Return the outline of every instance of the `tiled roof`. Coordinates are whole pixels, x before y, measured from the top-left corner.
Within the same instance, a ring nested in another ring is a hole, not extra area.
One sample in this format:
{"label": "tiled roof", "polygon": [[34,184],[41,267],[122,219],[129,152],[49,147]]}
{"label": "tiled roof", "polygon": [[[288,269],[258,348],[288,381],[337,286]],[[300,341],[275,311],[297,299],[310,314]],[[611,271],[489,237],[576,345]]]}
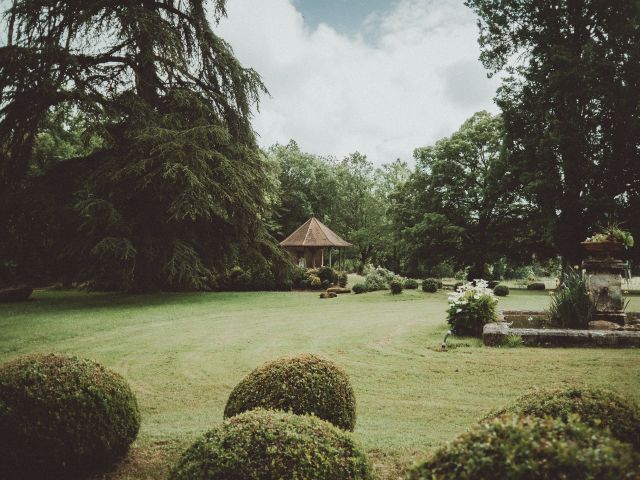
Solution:
{"label": "tiled roof", "polygon": [[312,217],[283,241],[279,245],[286,247],[350,247],[352,244],[344,240],[325,225],[314,217]]}

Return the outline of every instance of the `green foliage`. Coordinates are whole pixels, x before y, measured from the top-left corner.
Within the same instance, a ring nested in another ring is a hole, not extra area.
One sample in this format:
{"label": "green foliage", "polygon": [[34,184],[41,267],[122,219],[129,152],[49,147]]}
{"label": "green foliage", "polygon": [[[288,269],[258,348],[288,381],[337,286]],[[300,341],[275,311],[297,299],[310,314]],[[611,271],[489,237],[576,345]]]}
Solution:
{"label": "green foliage", "polygon": [[322,419],[326,420],[343,429],[353,431],[356,420],[356,408],[355,397],[348,377],[345,372],[332,362],[309,354],[305,354],[294,357],[284,357],[268,363],[252,371],[236,386],[230,395],[223,415],[228,418],[243,412],[257,408],[273,409],[287,411],[297,414],[313,414]]}
{"label": "green foliage", "polygon": [[231,418],[196,441],[182,456],[170,474],[170,480],[211,480],[246,479],[276,480],[285,479],[316,480],[373,480],[373,475],[366,455],[350,434],[333,426],[329,423],[309,415],[303,416],[258,409]]}
{"label": "green foliage", "polygon": [[496,280],[491,280],[489,281],[488,282],[488,288],[493,289],[500,283]]}
{"label": "green foliage", "polygon": [[389,284],[389,288],[392,294],[394,295],[401,294],[403,289],[403,281],[400,279],[393,279]]}
{"label": "green foliage", "polygon": [[326,288],[332,285],[338,284],[341,278],[344,280],[344,284],[346,285],[346,272],[342,278],[341,274],[337,271],[327,266],[324,266],[318,269],[308,269],[301,267],[295,267],[291,275],[291,281],[294,288],[305,289],[311,288],[312,289]]}
{"label": "green foliage", "polygon": [[408,476],[409,480],[425,480],[435,478],[445,480],[478,480],[500,478],[519,480],[542,478],[570,479],[574,478],[610,480],[628,478],[633,478],[640,473],[640,457],[627,445],[572,418],[567,422],[549,418],[543,419],[531,417],[506,416],[477,426],[436,452],[429,460],[414,467]]}
{"label": "green foliage", "polygon": [[508,348],[515,348],[520,347],[524,345],[524,342],[522,336],[515,334],[511,334],[506,337],[504,343],[501,345]]}
{"label": "green foliage", "polygon": [[622,243],[627,248],[632,248],[634,245],[634,239],[630,232],[619,227],[619,225],[611,223],[598,233],[586,239],[585,242],[597,242],[612,241]]}
{"label": "green foliage", "polygon": [[364,293],[367,292],[367,288],[365,284],[363,283],[357,283],[352,287],[352,291],[356,294]]}
{"label": "green foliage", "polygon": [[509,294],[509,289],[507,285],[506,285],[498,284],[500,285],[496,285],[493,289],[494,295],[502,297],[510,295]]}
{"label": "green foliage", "polygon": [[418,281],[415,281],[417,280],[410,278],[406,278],[403,284],[404,289],[417,289],[419,285]]}
{"label": "green foliage", "polygon": [[563,283],[551,294],[551,302],[549,308],[549,315],[551,323],[557,327],[566,328],[586,329],[592,318],[594,307],[593,303],[587,291],[585,280],[580,272],[573,269],[568,269],[565,273]]}
{"label": "green foliage", "polygon": [[640,161],[640,45],[640,10],[636,1],[593,2],[576,7],[573,2],[521,2],[514,0],[467,0],[466,4],[479,16],[481,59],[490,74],[502,72],[502,84],[496,98],[505,122],[505,143],[513,169],[520,172],[521,189],[526,201],[533,207],[528,225],[530,231],[542,236],[544,255],[548,256],[555,249],[569,266],[577,264],[582,256],[577,244],[586,237],[588,227],[615,216],[626,224],[637,237],[640,233],[640,189],[640,170],[636,167]]}
{"label": "green foliage", "polygon": [[325,281],[331,284],[337,284],[339,275],[337,271],[328,266],[323,266],[318,269],[317,275],[324,283]]}
{"label": "green foliage", "polygon": [[523,244],[530,232],[522,233],[526,209],[521,200],[520,191],[515,187],[519,178],[504,154],[503,139],[503,119],[485,112],[478,112],[470,118],[450,137],[439,140],[436,145],[415,149],[416,168],[398,193],[398,204],[392,208],[393,219],[402,229],[402,237],[408,249],[408,262],[419,275],[451,276],[452,271],[468,266],[474,271],[498,259],[506,253],[513,257],[526,257],[528,247]]}
{"label": "green foliage", "polygon": [[640,407],[630,399],[624,397],[613,391],[589,387],[579,387],[571,386],[558,389],[543,390],[524,395],[520,398],[510,407],[496,413],[496,417],[508,413],[524,416],[545,417],[552,417],[567,422],[572,415],[577,415],[583,423],[595,428],[604,430],[620,441],[631,444],[636,450],[640,452]]}
{"label": "green foliage", "polygon": [[36,354],[19,358],[0,367],[0,450],[2,454],[0,473],[1,478],[69,478],[79,473],[101,468],[123,456],[137,435],[140,424],[140,415],[135,397],[124,379],[119,375],[91,361],[68,356]]}
{"label": "green foliage", "polygon": [[[241,67],[230,47],[210,29],[225,13],[225,0],[209,1],[209,8],[195,0],[173,4],[146,1],[139,5],[94,0],[66,3],[59,8],[33,0],[13,2],[14,43],[0,48],[0,93],[4,107],[0,116],[0,145],[8,147],[0,162],[0,205],[0,218],[12,234],[0,247],[3,256],[16,261],[24,272],[45,272],[46,281],[85,282],[96,288],[137,291],[154,290],[198,290],[211,288],[214,279],[238,264],[245,271],[260,263],[261,272],[252,271],[253,278],[267,270],[277,283],[285,280],[289,263],[269,232],[272,206],[277,193],[276,167],[258,148],[249,118],[264,88],[255,71]],[[61,116],[62,126],[56,129],[54,121]]]}
{"label": "green foliage", "polygon": [[482,335],[484,325],[497,320],[496,306],[497,302],[491,289],[487,288],[487,283],[482,280],[477,280],[475,286],[471,283],[465,284],[449,297],[449,306],[447,312],[447,321],[455,335],[474,336],[478,337]]}
{"label": "green foliage", "polygon": [[348,282],[348,277],[347,272],[346,272],[342,271],[344,272],[339,272],[338,277],[338,285],[343,288],[345,288]]}
{"label": "green foliage", "polygon": [[394,273],[389,270],[382,267],[368,267],[365,271],[365,284],[367,291],[386,290],[389,283],[398,277]]}
{"label": "green foliage", "polygon": [[437,291],[439,287],[439,281],[435,279],[431,278],[428,278],[422,281],[422,290],[425,292],[432,293],[437,292]]}

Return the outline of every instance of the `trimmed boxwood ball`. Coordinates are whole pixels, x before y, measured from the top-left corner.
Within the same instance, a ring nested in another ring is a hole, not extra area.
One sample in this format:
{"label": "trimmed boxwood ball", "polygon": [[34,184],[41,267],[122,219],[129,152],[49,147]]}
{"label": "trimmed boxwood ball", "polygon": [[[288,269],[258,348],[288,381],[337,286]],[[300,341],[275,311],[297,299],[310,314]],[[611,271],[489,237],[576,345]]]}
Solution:
{"label": "trimmed boxwood ball", "polygon": [[591,479],[608,480],[634,478],[640,473],[640,457],[629,444],[623,443],[601,431],[592,428],[572,417],[568,422],[551,418],[505,416],[477,426],[436,452],[429,460],[414,467],[408,476],[409,480],[423,480],[435,478],[440,480],[527,479]]}
{"label": "trimmed boxwood ball", "polygon": [[365,293],[367,290],[365,284],[361,283],[357,283],[352,287],[352,291],[356,294],[358,294]]}
{"label": "trimmed boxwood ball", "polygon": [[170,474],[170,480],[222,480],[237,479],[274,480],[287,479],[310,480],[367,480],[374,479],[365,453],[356,443],[351,434],[311,415],[296,415],[288,413],[258,409],[234,416],[196,441],[182,456]]}
{"label": "trimmed boxwood ball", "polygon": [[356,405],[354,393],[347,374],[334,363],[311,354],[303,354],[295,357],[284,357],[265,364],[249,373],[231,392],[224,411],[224,417],[228,418],[246,411],[260,408],[289,411],[295,414],[313,414],[343,429],[353,431],[356,421]]}
{"label": "trimmed boxwood ball", "polygon": [[411,289],[417,289],[418,287],[418,282],[414,279],[408,278],[404,280],[403,288],[408,290]]}
{"label": "trimmed boxwood ball", "polygon": [[540,417],[551,416],[565,421],[573,414],[578,415],[583,423],[597,428],[606,429],[618,440],[632,444],[636,450],[640,450],[640,406],[633,401],[609,390],[585,387],[569,387],[560,389],[544,390],[524,395],[516,401],[514,405],[497,413],[497,417],[507,412],[519,415]]}
{"label": "trimmed boxwood ball", "polygon": [[432,278],[428,278],[422,281],[422,290],[425,292],[432,293],[437,292],[438,288],[438,280]]}
{"label": "trimmed boxwood ball", "polygon": [[401,294],[403,289],[403,283],[400,279],[395,279],[389,282],[389,288],[392,294],[394,295]]}
{"label": "trimmed boxwood ball", "polygon": [[508,286],[500,284],[501,285],[496,285],[493,289],[494,294],[497,296],[506,296],[509,294],[509,290]]}
{"label": "trimmed boxwood ball", "polygon": [[137,435],[140,424],[140,416],[136,399],[123,377],[90,360],[55,354],[37,354],[23,357],[0,366],[0,478],[68,478],[103,467],[124,455]]}

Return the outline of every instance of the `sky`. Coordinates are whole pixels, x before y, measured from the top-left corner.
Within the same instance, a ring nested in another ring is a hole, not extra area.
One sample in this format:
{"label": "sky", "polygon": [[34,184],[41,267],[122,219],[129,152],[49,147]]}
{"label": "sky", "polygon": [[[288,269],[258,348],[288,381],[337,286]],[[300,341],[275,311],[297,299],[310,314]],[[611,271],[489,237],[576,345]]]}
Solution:
{"label": "sky", "polygon": [[463,121],[479,110],[498,111],[492,100],[498,85],[496,78],[488,79],[479,59],[478,33],[474,14],[458,0],[229,0],[227,4],[228,16],[217,28],[217,32],[230,43],[243,65],[255,69],[262,77],[270,93],[264,97],[253,122],[261,146],[266,147],[294,139],[303,151],[340,158],[358,150],[377,165],[401,159],[412,163],[413,149],[428,145],[457,130]]}

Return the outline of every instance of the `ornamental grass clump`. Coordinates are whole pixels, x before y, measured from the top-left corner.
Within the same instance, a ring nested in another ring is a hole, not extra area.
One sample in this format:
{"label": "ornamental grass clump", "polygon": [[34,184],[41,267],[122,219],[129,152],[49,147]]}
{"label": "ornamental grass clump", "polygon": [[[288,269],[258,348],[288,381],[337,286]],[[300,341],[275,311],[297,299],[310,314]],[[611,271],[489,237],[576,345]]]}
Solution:
{"label": "ornamental grass clump", "polygon": [[497,315],[496,310],[497,300],[492,290],[488,288],[487,282],[483,280],[476,280],[458,287],[456,291],[448,297],[449,305],[447,312],[447,321],[451,327],[452,332],[457,335],[466,336],[481,336],[484,325],[497,320]]}
{"label": "ornamental grass clump", "polygon": [[549,309],[549,316],[551,324],[557,327],[563,328],[586,329],[593,316],[594,306],[591,298],[588,293],[585,280],[580,272],[573,269],[568,269],[565,273],[563,282],[551,296],[551,303]]}
{"label": "ornamental grass clump", "polygon": [[311,354],[303,354],[293,357],[284,357],[268,363],[250,372],[231,392],[224,411],[224,417],[228,418],[246,411],[259,408],[287,411],[297,414],[312,414],[345,430],[353,431],[356,421],[356,407],[355,396],[347,374],[334,363]]}
{"label": "ornamental grass clump", "polygon": [[572,386],[559,389],[544,390],[524,395],[511,406],[496,413],[495,417],[508,413],[526,416],[544,417],[549,416],[566,422],[571,415],[578,415],[582,422],[592,427],[604,430],[622,442],[630,443],[636,450],[640,452],[640,406],[630,399],[624,397],[613,391],[597,388]]}
{"label": "ornamental grass clump", "polygon": [[140,426],[140,416],[136,399],[126,381],[118,374],[92,361],[68,356],[52,354],[37,354],[19,358],[0,367],[0,479],[13,479],[73,478],[79,475],[99,470],[125,455],[130,445],[136,437]]}
{"label": "ornamental grass clump", "polygon": [[410,471],[409,480],[487,480],[502,479],[519,480],[542,479],[580,479],[607,480],[636,479],[640,472],[640,457],[629,444],[624,443],[571,417],[565,422],[560,419],[512,416],[508,415],[476,426],[439,450],[427,461],[419,464]]}
{"label": "ornamental grass clump", "polygon": [[169,480],[228,480],[233,479],[276,480],[287,479],[310,480],[370,480],[374,478],[366,455],[350,434],[314,416],[257,409],[232,417],[197,440],[182,456],[169,476]]}

